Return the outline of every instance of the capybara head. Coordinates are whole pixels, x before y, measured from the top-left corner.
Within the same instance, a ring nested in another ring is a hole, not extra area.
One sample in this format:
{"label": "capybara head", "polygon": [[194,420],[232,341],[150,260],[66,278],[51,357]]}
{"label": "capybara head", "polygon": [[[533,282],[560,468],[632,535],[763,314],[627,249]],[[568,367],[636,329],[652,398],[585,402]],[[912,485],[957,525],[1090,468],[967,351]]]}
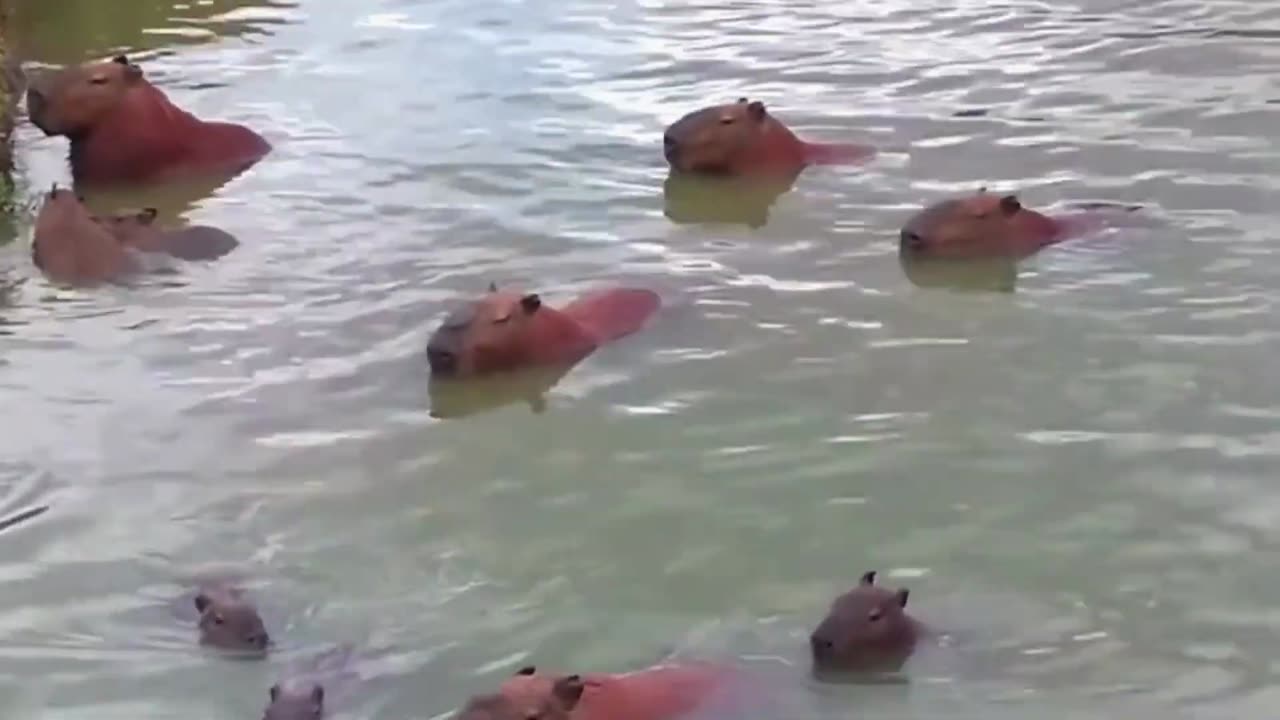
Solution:
{"label": "capybara head", "polygon": [[812,633],[810,639],[813,661],[821,669],[897,669],[911,653],[916,639],[916,625],[905,611],[909,593],[907,589],[890,590],[875,585],[875,570],[864,573],[856,587],[835,599],[826,616]]}
{"label": "capybara head", "polygon": [[1015,195],[998,196],[981,190],[976,194],[962,198],[946,200],[927,207],[911,218],[902,229],[900,235],[900,247],[903,252],[943,257],[952,256],[968,256],[1010,249],[1026,244],[1024,236],[1034,230],[1024,222],[1034,212],[1025,209]]}
{"label": "capybara head", "polygon": [[67,67],[33,80],[27,90],[28,114],[33,123],[48,136],[63,135],[74,138],[87,132],[107,116],[122,102],[129,90],[143,81],[143,70],[122,55],[108,61],[89,63]]}
{"label": "capybara head", "polygon": [[583,694],[586,685],[579,675],[553,677],[537,674],[535,667],[526,667],[504,683],[497,693],[473,696],[456,716],[454,720],[568,720]]}
{"label": "capybara head", "polygon": [[524,343],[526,331],[542,307],[542,301],[537,294],[502,291],[491,285],[486,296],[450,313],[428,341],[427,353],[431,372],[442,377],[462,377],[520,367],[524,362],[527,350]]}
{"label": "capybara head", "polygon": [[324,688],[316,682],[305,682],[293,681],[285,684],[274,684],[269,691],[269,702],[264,711],[262,720],[320,720],[324,712]]}
{"label": "capybara head", "polygon": [[755,151],[770,132],[780,125],[768,112],[763,102],[740,98],[737,102],[708,107],[690,112],[669,126],[664,133],[664,155],[670,166],[677,171],[695,173],[726,174],[734,172],[743,156]]}
{"label": "capybara head", "polygon": [[202,592],[196,595],[194,604],[200,615],[198,624],[202,643],[222,649],[256,654],[265,653],[271,640],[262,619],[254,605],[238,593],[226,592]]}

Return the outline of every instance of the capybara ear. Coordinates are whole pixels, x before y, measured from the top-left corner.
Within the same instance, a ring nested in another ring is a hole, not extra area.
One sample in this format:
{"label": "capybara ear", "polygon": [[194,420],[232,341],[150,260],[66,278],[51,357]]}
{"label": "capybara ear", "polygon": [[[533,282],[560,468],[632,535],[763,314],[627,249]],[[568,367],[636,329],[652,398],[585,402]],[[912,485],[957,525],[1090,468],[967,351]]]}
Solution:
{"label": "capybara ear", "polygon": [[572,710],[580,700],[585,688],[584,684],[580,676],[575,674],[557,679],[553,687],[553,693],[561,702],[566,710]]}
{"label": "capybara ear", "polygon": [[737,101],[738,104],[744,104],[748,103],[748,98],[744,97],[740,97]]}
{"label": "capybara ear", "polygon": [[155,208],[145,208],[137,214],[138,220],[144,224],[150,224],[158,217],[158,210]]}
{"label": "capybara ear", "polygon": [[1012,215],[1020,211],[1022,207],[1019,201],[1015,195],[1008,195],[1000,198],[1000,206],[1005,215]]}
{"label": "capybara ear", "polygon": [[312,689],[311,698],[313,703],[318,706],[322,705],[324,697],[324,690],[322,686],[317,685]]}
{"label": "capybara ear", "polygon": [[895,599],[900,607],[905,608],[907,605],[909,594],[909,590],[905,588],[901,588],[895,592]]}
{"label": "capybara ear", "polygon": [[127,66],[131,64],[129,60],[126,55],[121,54],[116,56],[112,58],[112,62],[123,65]]}
{"label": "capybara ear", "polygon": [[532,665],[521,667],[514,675],[521,676],[533,676],[536,672],[536,666]]}
{"label": "capybara ear", "polygon": [[868,586],[874,584],[876,575],[875,569],[864,573],[860,579],[860,584]]}
{"label": "capybara ear", "polygon": [[203,614],[207,608],[211,605],[211,600],[205,593],[198,593],[194,599],[194,604],[198,612]]}
{"label": "capybara ear", "polygon": [[526,314],[532,314],[540,308],[542,303],[540,297],[536,294],[527,294],[521,298],[520,303],[522,308]]}
{"label": "capybara ear", "polygon": [[763,102],[759,101],[754,101],[748,104],[748,113],[755,121],[762,121],[766,115],[766,108]]}
{"label": "capybara ear", "polygon": [[281,690],[279,684],[275,684],[269,688],[269,698],[271,702],[275,702],[279,695]]}
{"label": "capybara ear", "polygon": [[497,292],[496,282],[490,281],[488,288],[488,292],[492,293]]}

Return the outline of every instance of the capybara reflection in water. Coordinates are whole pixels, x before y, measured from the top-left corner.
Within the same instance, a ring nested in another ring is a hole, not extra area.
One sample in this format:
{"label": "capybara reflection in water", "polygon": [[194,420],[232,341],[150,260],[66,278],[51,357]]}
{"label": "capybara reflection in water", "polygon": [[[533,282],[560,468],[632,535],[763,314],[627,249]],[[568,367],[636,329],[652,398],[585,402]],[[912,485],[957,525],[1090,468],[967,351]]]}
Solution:
{"label": "capybara reflection in water", "polygon": [[1133,212],[1137,207],[1099,205],[1085,211],[1051,216],[1025,207],[1015,194],[999,195],[980,189],[976,194],[945,200],[926,207],[909,219],[900,232],[900,252],[919,258],[966,259],[1003,257],[1017,259],[1025,258],[1048,246],[1106,226],[1111,219],[1108,214]]}
{"label": "capybara reflection in water", "polygon": [[603,344],[639,330],[661,305],[660,297],[652,291],[632,288],[616,288],[590,292],[559,309],[545,305],[538,294],[499,290],[491,284],[488,294],[449,314],[428,341],[427,354],[433,376],[456,378],[475,377],[543,366],[572,365],[586,357]]}
{"label": "capybara reflection in water", "polygon": [[205,582],[198,588],[194,598],[194,606],[199,615],[198,625],[201,644],[254,657],[265,655],[270,645],[270,637],[255,605],[240,588],[227,583]]}
{"label": "capybara reflection in water", "polygon": [[803,141],[768,111],[763,102],[740,98],[737,102],[708,107],[690,112],[669,126],[664,133],[664,156],[672,169],[680,172],[738,176],[761,175],[787,175],[809,165],[859,161],[875,155],[873,148],[848,144],[816,143]]}
{"label": "capybara reflection in water", "polygon": [[66,136],[70,141],[70,165],[76,183],[101,184],[114,183],[129,184],[217,174],[233,175],[253,165],[272,149],[263,137],[241,125],[200,120],[174,104],[145,78],[141,68],[122,55],[111,60],[71,66],[31,79],[27,92],[28,115],[33,123],[48,136]]}
{"label": "capybara reflection in water", "polygon": [[914,651],[922,626],[905,611],[910,591],[904,588],[890,590],[875,584],[876,571],[868,571],[862,576],[857,586],[834,599],[826,616],[811,634],[810,641],[813,664],[816,671],[848,671],[885,672],[899,670]]}
{"label": "capybara reflection in water", "polygon": [[94,285],[115,280],[141,269],[141,264],[133,250],[124,246],[105,225],[95,218],[72,191],[54,186],[45,196],[36,220],[32,246],[33,263],[53,281],[75,285]]}
{"label": "capybara reflection in water", "polygon": [[455,716],[455,720],[628,720],[677,720],[709,703],[716,692],[724,687],[732,674],[726,669],[708,665],[667,665],[624,674],[554,675],[539,674],[535,667],[526,667],[503,683],[496,693],[473,696]]}

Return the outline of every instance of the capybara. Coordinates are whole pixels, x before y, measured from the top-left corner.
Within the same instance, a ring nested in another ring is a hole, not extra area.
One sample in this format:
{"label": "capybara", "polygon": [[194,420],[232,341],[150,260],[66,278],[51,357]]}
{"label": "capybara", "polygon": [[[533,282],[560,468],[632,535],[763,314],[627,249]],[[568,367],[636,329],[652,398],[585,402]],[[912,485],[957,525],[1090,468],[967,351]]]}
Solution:
{"label": "capybara", "polygon": [[590,292],[560,309],[545,306],[538,294],[499,290],[491,284],[488,294],[449,314],[429,340],[427,350],[432,375],[456,378],[475,377],[542,366],[572,365],[586,357],[603,344],[639,330],[662,303],[657,294],[645,289],[617,288]]}
{"label": "capybara", "polygon": [[876,571],[868,571],[861,576],[858,586],[834,599],[827,614],[810,636],[811,652],[815,670],[885,672],[899,670],[914,650],[922,626],[906,612],[909,591],[904,588],[892,590],[875,585]]}
{"label": "capybara", "polygon": [[1139,206],[1102,203],[1077,204],[1074,212],[1060,212],[1051,216],[1025,207],[1014,194],[995,195],[982,188],[972,195],[940,201],[923,209],[909,219],[900,232],[900,253],[923,259],[963,259],[996,258],[1023,259],[1050,245],[1103,228],[1130,224],[1131,213],[1140,210]]}
{"label": "capybara", "polygon": [[343,644],[298,663],[293,663],[281,680],[271,686],[268,693],[268,702],[262,716],[262,720],[320,720],[326,712],[327,685],[355,676],[352,666],[353,648],[348,644]]}
{"label": "capybara", "polygon": [[728,669],[708,665],[666,665],[624,674],[602,674],[553,676],[538,673],[535,667],[526,667],[503,683],[497,693],[473,696],[456,716],[456,720],[649,720],[676,720],[706,705],[730,677]]}
{"label": "capybara", "polygon": [[768,111],[763,102],[740,98],[737,102],[711,106],[690,112],[669,126],[664,133],[664,156],[672,169],[680,172],[738,176],[788,174],[809,165],[851,162],[873,156],[874,150],[868,147],[848,144],[817,143],[803,141]]}
{"label": "capybara", "polygon": [[236,238],[223,230],[211,226],[197,225],[175,228],[164,228],[155,223],[159,212],[154,208],[146,208],[138,212],[105,216],[98,216],[98,220],[108,227],[117,240],[125,246],[148,252],[163,252],[180,259],[192,261],[216,259],[234,250],[239,244]]}
{"label": "capybara", "polygon": [[141,68],[122,55],[109,60],[66,67],[30,80],[27,92],[28,115],[33,123],[48,136],[66,136],[70,141],[70,160],[72,175],[77,184],[132,184],[194,176],[241,173],[270,152],[270,144],[253,130],[237,124],[201,120],[173,104],[168,97],[145,78]]}
{"label": "capybara", "polygon": [[57,188],[56,183],[45,196],[36,220],[32,244],[32,259],[35,265],[54,281],[75,285],[94,285],[114,280],[139,270],[141,266],[132,250],[123,246],[108,228],[91,215],[77,196],[70,190]]}
{"label": "capybara", "polygon": [[255,604],[237,587],[226,583],[206,582],[199,587],[194,598],[194,606],[199,615],[198,625],[201,644],[251,656],[264,656],[270,645],[270,637]]}

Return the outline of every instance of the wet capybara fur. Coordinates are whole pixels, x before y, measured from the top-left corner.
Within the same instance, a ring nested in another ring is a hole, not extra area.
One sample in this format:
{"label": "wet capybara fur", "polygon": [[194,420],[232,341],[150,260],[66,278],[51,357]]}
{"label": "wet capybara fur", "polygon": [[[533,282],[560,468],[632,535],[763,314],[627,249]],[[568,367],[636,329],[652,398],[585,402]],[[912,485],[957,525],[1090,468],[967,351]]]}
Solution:
{"label": "wet capybara fur", "polygon": [[944,259],[969,259],[999,257],[1018,259],[1032,255],[1042,248],[1065,239],[1067,235],[1062,226],[1052,218],[1023,206],[1015,195],[997,195],[981,190],[973,195],[941,201],[925,208],[909,219],[900,232],[900,251],[916,257]]}
{"label": "wet capybara fur", "polygon": [[117,280],[140,269],[137,258],[101,223],[91,215],[80,199],[71,190],[58,188],[56,184],[45,195],[36,219],[32,243],[32,261],[47,277],[56,282],[79,286],[91,286]]}
{"label": "wet capybara fur", "polygon": [[550,307],[536,294],[500,290],[491,285],[488,293],[449,314],[428,341],[427,354],[432,376],[459,379],[554,365],[574,365],[605,343],[637,331],[660,306],[660,299],[655,293],[642,289],[616,288],[588,293],[560,309]]}
{"label": "wet capybara fur", "polygon": [[26,93],[28,117],[47,136],[66,136],[70,141],[70,161],[73,179],[79,184],[130,184],[213,174],[235,174],[245,170],[270,152],[270,145],[259,134],[239,124],[203,121],[173,104],[166,95],[147,80],[141,68],[122,55],[109,60],[66,67],[31,79]]}
{"label": "wet capybara fur", "polygon": [[667,127],[664,133],[664,155],[671,169],[678,172],[738,176],[752,176],[793,173],[808,165],[848,162],[867,158],[875,153],[870,148],[846,144],[805,142],[769,112],[762,101],[751,101],[744,97],[736,102],[706,107],[688,113]]}
{"label": "wet capybara fur", "polygon": [[887,672],[899,670],[913,652],[920,632],[920,625],[905,612],[910,591],[904,588],[888,589],[875,584],[876,571],[868,571],[862,576],[857,586],[834,599],[827,614],[810,636],[811,655],[815,669],[821,671],[850,671]]}
{"label": "wet capybara fur", "polygon": [[249,656],[261,656],[266,654],[270,645],[270,637],[255,605],[238,587],[222,584],[206,584],[199,587],[193,601],[199,615],[198,624],[200,644]]}
{"label": "wet capybara fur", "polygon": [[263,720],[319,720],[323,717],[325,692],[323,686],[313,680],[301,679],[274,684],[269,690],[269,701],[262,716]]}
{"label": "wet capybara fur", "polygon": [[196,261],[217,259],[237,248],[240,242],[229,233],[211,226],[197,225],[175,228],[163,228],[156,221],[158,214],[155,208],[146,208],[138,212],[97,217],[124,246],[143,251],[164,253],[183,260]]}
{"label": "wet capybara fur", "polygon": [[704,706],[727,678],[724,668],[700,665],[667,665],[624,674],[556,675],[539,674],[535,667],[526,667],[503,683],[497,693],[473,696],[456,716],[455,720],[631,720],[677,720]]}

